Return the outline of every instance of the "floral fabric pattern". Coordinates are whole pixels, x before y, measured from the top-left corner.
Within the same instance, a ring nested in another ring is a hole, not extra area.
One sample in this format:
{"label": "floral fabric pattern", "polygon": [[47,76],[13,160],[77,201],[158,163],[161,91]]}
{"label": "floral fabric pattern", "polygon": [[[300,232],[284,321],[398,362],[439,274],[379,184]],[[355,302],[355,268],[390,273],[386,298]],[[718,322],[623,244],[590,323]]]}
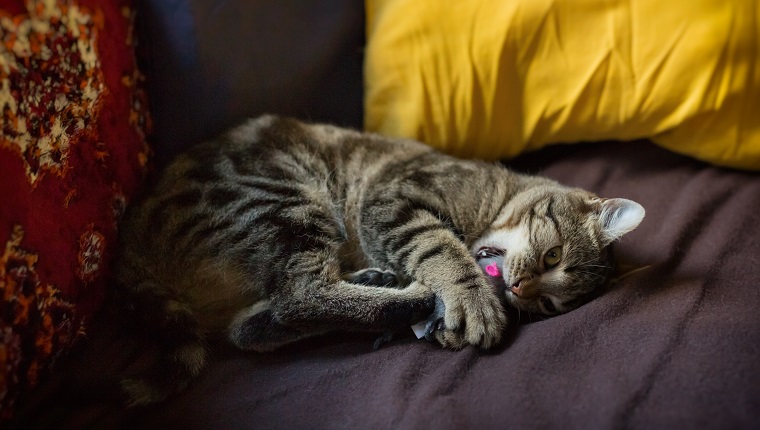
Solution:
{"label": "floral fabric pattern", "polygon": [[0,0],[0,422],[11,417],[18,398],[39,383],[71,346],[86,335],[88,325],[103,302],[110,275],[119,217],[147,171],[150,150],[146,142],[151,126],[143,84],[144,78],[137,66],[134,50],[134,12],[129,0]]}
{"label": "floral fabric pattern", "polygon": [[33,185],[45,171],[63,176],[68,166],[69,151],[74,139],[84,137],[82,131],[87,130],[96,114],[97,103],[104,88],[103,78],[95,47],[98,27],[102,27],[102,16],[96,18],[90,12],[75,5],[59,5],[53,2],[30,2],[29,17],[1,17],[0,22],[4,49],[0,50],[0,77],[3,83],[0,93],[4,105],[2,113],[3,133],[2,146],[15,152],[24,160],[26,175]]}

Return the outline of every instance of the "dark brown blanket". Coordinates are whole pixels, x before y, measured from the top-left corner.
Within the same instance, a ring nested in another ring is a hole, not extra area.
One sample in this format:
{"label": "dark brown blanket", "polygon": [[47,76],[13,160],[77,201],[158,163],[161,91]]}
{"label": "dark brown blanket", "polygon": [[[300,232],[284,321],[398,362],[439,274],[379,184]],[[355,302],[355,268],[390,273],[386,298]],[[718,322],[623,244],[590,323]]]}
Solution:
{"label": "dark brown blanket", "polygon": [[131,349],[116,333],[103,332],[71,359],[48,385],[42,387],[21,411],[20,427],[196,428],[221,429],[250,428],[438,428],[758,428],[760,420],[760,175],[715,168],[670,153],[644,142],[627,144],[611,143],[550,148],[509,163],[520,170],[543,173],[564,183],[590,189],[605,197],[626,197],[640,202],[648,212],[641,226],[614,246],[620,263],[628,273],[607,294],[571,313],[550,319],[531,321],[515,314],[509,343],[489,354],[470,348],[458,352],[448,351],[409,335],[373,352],[371,336],[337,334],[313,340],[268,355],[245,354],[226,348],[216,351],[212,365],[185,393],[155,407],[126,410],[99,385],[99,374],[123,365],[122,354]]}

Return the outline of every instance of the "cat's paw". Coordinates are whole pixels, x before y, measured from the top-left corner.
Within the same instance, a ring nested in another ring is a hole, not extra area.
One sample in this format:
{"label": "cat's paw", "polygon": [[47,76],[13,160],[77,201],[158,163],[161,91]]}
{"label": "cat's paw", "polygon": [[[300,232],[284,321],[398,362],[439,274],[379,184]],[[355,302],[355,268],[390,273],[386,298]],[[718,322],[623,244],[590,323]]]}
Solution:
{"label": "cat's paw", "polygon": [[370,268],[355,272],[347,276],[347,280],[352,283],[370,286],[391,287],[398,287],[399,283],[396,274],[390,271],[385,271],[378,269]]}
{"label": "cat's paw", "polygon": [[434,312],[428,319],[425,334],[426,339],[436,341],[446,348],[455,349],[460,349],[468,345],[472,345],[485,349],[498,345],[502,339],[507,322],[506,313],[499,299],[490,287],[484,284],[472,288],[455,291],[443,291],[441,297],[436,298],[436,307]]}

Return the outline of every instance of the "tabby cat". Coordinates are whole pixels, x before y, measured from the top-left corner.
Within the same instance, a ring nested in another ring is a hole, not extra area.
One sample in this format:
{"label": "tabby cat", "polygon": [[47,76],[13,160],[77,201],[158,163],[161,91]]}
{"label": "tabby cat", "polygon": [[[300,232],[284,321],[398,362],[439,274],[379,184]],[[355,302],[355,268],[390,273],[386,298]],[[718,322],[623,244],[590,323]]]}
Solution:
{"label": "tabby cat", "polygon": [[641,205],[626,199],[601,199],[586,191],[564,187],[552,180],[513,173],[499,164],[454,159],[415,141],[391,139],[325,125],[311,125],[271,115],[248,121],[215,140],[193,147],[169,165],[150,194],[127,211],[122,230],[122,246],[117,271],[120,299],[165,351],[153,370],[121,382],[135,404],[157,401],[188,384],[203,368],[207,355],[206,340],[222,336],[243,350],[268,351],[297,340],[335,330],[393,332],[427,318],[426,337],[454,350],[470,345],[488,349],[500,343],[507,320],[502,300],[524,311],[552,315],[572,310],[596,295],[611,273],[610,243],[636,227],[645,216]]}

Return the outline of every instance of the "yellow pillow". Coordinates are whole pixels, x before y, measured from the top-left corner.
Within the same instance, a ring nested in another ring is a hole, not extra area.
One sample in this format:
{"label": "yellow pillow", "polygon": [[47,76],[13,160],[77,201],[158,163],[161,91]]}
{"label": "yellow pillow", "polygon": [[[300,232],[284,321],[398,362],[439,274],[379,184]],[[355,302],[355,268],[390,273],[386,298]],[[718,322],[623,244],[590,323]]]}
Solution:
{"label": "yellow pillow", "polygon": [[491,159],[506,158],[553,143],[601,140],[626,140],[649,138],[666,148],[710,162],[744,169],[760,169],[760,5],[756,0],[366,0],[368,42],[365,67],[365,128],[388,135],[416,138],[455,155]]}

